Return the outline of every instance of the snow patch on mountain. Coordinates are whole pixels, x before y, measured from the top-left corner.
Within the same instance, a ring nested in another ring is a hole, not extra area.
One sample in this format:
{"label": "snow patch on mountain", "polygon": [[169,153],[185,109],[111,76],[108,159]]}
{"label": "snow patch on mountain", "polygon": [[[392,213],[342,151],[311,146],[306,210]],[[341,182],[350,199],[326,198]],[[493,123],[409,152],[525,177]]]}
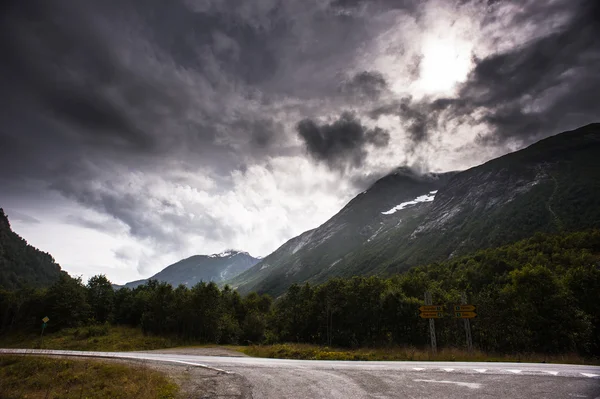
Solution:
{"label": "snow patch on mountain", "polygon": [[301,239],[292,250],[292,254],[296,253],[298,251],[308,243],[309,243],[312,236],[312,232],[308,234],[307,234],[303,237]]}
{"label": "snow patch on mountain", "polygon": [[229,249],[217,254],[208,255],[208,257],[213,258],[221,258],[230,257],[239,254],[248,254],[247,252],[243,252],[235,250]]}
{"label": "snow patch on mountain", "polygon": [[433,190],[435,191],[431,191],[427,194],[419,196],[413,200],[401,203],[402,204],[397,205],[391,209],[387,211],[381,213],[385,215],[389,215],[393,214],[398,211],[406,208],[410,206],[415,205],[422,202],[431,202],[434,200],[437,190]]}

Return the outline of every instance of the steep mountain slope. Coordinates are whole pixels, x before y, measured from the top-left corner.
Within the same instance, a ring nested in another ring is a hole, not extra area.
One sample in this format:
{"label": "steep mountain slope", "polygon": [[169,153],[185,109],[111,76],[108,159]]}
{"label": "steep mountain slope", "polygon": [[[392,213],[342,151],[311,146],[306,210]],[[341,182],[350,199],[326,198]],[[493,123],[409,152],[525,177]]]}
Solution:
{"label": "steep mountain slope", "polygon": [[310,281],[321,282],[332,276],[340,275],[341,270],[337,266],[347,254],[382,235],[411,224],[413,219],[428,209],[438,189],[444,185],[455,173],[419,175],[406,168],[400,168],[379,180],[370,188],[353,199],[337,214],[317,228],[306,232],[290,240],[255,266],[228,282],[242,293],[254,290],[269,292],[280,292],[292,283],[299,281]]}
{"label": "steep mountain slope", "polygon": [[[506,244],[532,235],[537,231],[552,232],[600,227],[600,150],[600,124],[592,124],[575,130],[550,137],[528,147],[459,173],[423,178],[425,185],[411,184],[387,176],[351,201],[343,210],[323,225],[289,241],[254,267],[231,281],[242,293],[254,290],[278,295],[293,282],[323,282],[330,277],[399,272],[416,265],[444,259],[478,249]],[[432,202],[402,203],[439,189]],[[377,188],[382,185],[389,186],[382,194]],[[302,244],[302,252],[295,249]]]}
{"label": "steep mountain slope", "polygon": [[0,210],[0,288],[11,289],[18,289],[26,286],[37,287],[49,286],[59,279],[60,273],[65,273],[49,254],[41,251],[28,244],[24,239],[12,231],[8,218],[1,207]]}
{"label": "steep mountain slope", "polygon": [[[255,265],[260,260],[251,256],[247,253],[233,250],[229,250],[220,254],[208,255],[197,255],[184,259],[169,266],[153,276],[150,279],[166,282],[175,287],[181,284],[191,287],[201,281],[209,281],[220,282],[234,277],[240,273]],[[146,283],[148,279],[128,282],[124,287],[133,288]]]}
{"label": "steep mountain slope", "polygon": [[524,149],[493,160],[458,174],[444,187],[440,189],[430,209],[412,232],[396,232],[364,247],[346,265],[348,273],[399,272],[417,264],[430,262],[468,253],[477,249],[498,246],[532,236],[535,232],[546,232],[573,231],[600,227],[600,153],[600,124],[594,124],[547,138]]}

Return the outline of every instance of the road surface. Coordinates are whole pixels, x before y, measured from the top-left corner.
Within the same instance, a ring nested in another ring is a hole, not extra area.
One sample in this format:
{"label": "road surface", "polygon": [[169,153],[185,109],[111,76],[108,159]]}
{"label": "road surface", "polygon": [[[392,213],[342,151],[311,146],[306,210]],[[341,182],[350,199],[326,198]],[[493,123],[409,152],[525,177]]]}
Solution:
{"label": "road surface", "polygon": [[73,351],[0,349],[0,353],[118,358],[165,362],[209,369],[225,377],[232,376],[230,384],[244,384],[243,388],[232,386],[231,393],[222,397],[265,399],[276,399],[289,398],[300,399],[325,398],[329,399],[388,398],[447,398],[451,399],[480,398],[583,398],[600,399],[600,366],[520,363],[427,362],[321,361],[270,359],[245,357],[229,357],[139,352],[85,352]]}

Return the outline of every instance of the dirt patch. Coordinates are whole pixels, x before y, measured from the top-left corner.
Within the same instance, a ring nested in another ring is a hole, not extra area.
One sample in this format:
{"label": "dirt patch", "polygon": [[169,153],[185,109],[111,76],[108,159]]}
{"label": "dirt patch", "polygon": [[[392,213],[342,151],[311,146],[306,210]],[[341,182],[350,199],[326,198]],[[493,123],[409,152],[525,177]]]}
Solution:
{"label": "dirt patch", "polygon": [[232,373],[224,373],[201,367],[189,366],[157,362],[143,361],[148,367],[166,373],[180,388],[180,392],[179,397],[183,399],[208,399],[227,398],[248,399],[252,399],[251,387],[246,379],[240,375]]}

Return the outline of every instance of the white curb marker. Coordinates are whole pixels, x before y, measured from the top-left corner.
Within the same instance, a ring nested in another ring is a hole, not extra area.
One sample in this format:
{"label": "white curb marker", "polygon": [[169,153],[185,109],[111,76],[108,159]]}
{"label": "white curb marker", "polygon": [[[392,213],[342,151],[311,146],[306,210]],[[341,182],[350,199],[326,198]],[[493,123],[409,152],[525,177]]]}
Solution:
{"label": "white curb marker", "polygon": [[557,371],[542,371],[544,372],[555,376],[558,375],[559,372]]}
{"label": "white curb marker", "polygon": [[455,381],[435,380],[416,379],[412,381],[419,382],[442,383],[445,384],[453,384],[461,386],[464,386],[473,389],[477,389],[481,387],[480,383],[457,382]]}

